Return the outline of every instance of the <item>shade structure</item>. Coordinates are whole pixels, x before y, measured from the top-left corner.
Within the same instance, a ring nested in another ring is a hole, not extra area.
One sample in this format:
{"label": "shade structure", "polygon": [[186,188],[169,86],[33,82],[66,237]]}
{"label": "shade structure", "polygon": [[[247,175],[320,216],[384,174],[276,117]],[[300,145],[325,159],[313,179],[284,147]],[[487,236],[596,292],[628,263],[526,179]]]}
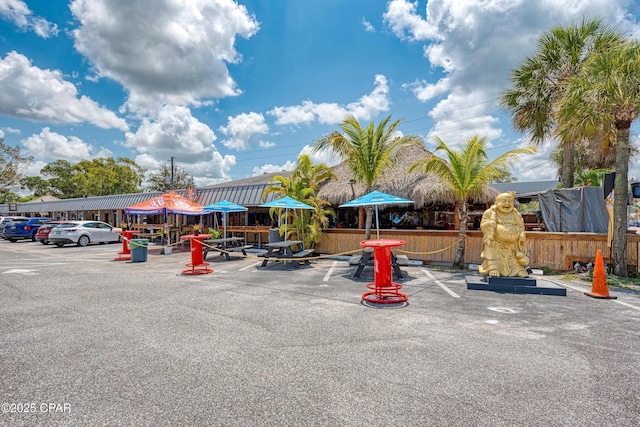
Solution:
{"label": "shade structure", "polygon": [[152,215],[171,214],[192,215],[194,216],[207,214],[208,212],[203,210],[203,206],[196,203],[178,194],[174,191],[169,192],[142,202],[125,208],[124,211],[126,215]]}
{"label": "shade structure", "polygon": [[[233,212],[243,212],[248,210],[248,208],[244,206],[225,200],[217,202],[204,206],[202,210],[213,212],[220,212],[224,213]],[[223,237],[226,238],[226,218],[224,218],[223,223]]]}
{"label": "shade structure", "polygon": [[[313,207],[300,201],[299,201],[288,196],[286,196],[260,205],[260,207],[266,207],[273,208],[271,207],[281,208],[285,208],[285,218],[288,218],[288,209],[314,209]],[[287,237],[286,226],[286,221],[285,226],[284,240],[286,241]]]}
{"label": "shade structure", "polygon": [[400,204],[413,203],[413,201],[408,199],[378,191],[373,191],[362,196],[338,206],[341,207],[375,206],[376,222],[377,237],[379,240],[379,229],[378,206],[382,204]]}

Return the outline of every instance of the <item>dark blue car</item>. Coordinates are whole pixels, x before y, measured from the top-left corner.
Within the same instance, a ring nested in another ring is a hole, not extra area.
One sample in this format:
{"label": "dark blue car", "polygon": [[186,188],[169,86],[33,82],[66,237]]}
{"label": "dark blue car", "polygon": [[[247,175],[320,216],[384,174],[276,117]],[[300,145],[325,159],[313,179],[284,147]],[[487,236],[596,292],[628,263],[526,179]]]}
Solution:
{"label": "dark blue car", "polygon": [[14,221],[5,225],[2,237],[12,242],[24,239],[31,239],[32,241],[36,241],[36,234],[39,227],[43,224],[49,221],[52,221],[52,218],[36,217],[38,218],[30,218],[26,221]]}

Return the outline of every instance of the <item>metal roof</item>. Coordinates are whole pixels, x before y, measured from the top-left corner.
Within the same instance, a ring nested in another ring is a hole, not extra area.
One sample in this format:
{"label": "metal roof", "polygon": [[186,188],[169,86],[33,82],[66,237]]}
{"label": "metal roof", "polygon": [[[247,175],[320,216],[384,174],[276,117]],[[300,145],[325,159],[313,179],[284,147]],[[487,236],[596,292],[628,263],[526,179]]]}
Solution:
{"label": "metal roof", "polygon": [[[122,209],[160,195],[165,192],[147,192],[130,194],[92,197],[56,200],[52,201],[34,201],[23,203],[18,203],[18,212],[9,212],[9,204],[0,204],[0,214],[52,212],[95,211],[105,211]],[[207,188],[197,189],[197,203],[205,205],[224,200],[239,204],[248,207],[256,207],[263,203],[262,196],[264,189],[268,187],[268,182],[259,183],[248,185],[234,185],[234,182],[229,182],[223,185]],[[176,190],[177,194],[186,195],[186,190]],[[265,201],[272,201],[275,194],[270,194]]]}

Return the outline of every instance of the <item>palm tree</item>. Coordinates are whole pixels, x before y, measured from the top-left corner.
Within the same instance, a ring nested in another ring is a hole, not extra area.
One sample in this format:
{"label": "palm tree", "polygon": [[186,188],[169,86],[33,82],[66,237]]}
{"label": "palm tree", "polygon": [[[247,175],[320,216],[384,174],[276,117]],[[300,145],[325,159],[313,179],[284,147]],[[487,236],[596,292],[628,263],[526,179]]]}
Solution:
{"label": "palm tree", "polygon": [[561,120],[556,113],[556,104],[563,96],[566,90],[566,80],[579,73],[585,61],[593,54],[621,42],[621,35],[604,27],[600,19],[582,20],[579,25],[564,27],[557,27],[542,35],[538,42],[537,51],[512,72],[512,79],[513,88],[505,91],[501,96],[500,102],[502,107],[513,115],[513,126],[520,131],[529,131],[529,136],[535,145],[542,144],[546,138],[558,138],[562,151],[560,172],[562,185],[566,188],[573,187],[575,164],[575,144],[582,142],[586,136],[573,128],[564,127],[562,132],[557,131]]}
{"label": "palm tree", "polygon": [[[414,162],[409,169],[409,173],[416,170],[426,173],[432,173],[441,179],[454,195],[457,201],[460,226],[459,233],[460,239],[454,260],[454,266],[458,268],[464,268],[465,240],[467,229],[467,202],[469,198],[481,194],[489,183],[493,181],[509,166],[522,155],[534,153],[536,149],[532,146],[514,149],[502,154],[492,161],[490,161],[486,152],[487,137],[479,137],[477,135],[467,139],[461,149],[457,150],[449,147],[443,140],[436,136],[433,139],[437,146],[432,156]],[[444,152],[446,158],[435,156],[438,151]]]}
{"label": "palm tree", "polygon": [[604,179],[605,174],[613,172],[612,170],[608,169],[584,169],[576,172],[575,181],[576,186],[602,186]]}
{"label": "palm tree", "polygon": [[[314,207],[310,212],[289,210],[287,218],[280,211],[281,219],[288,222],[291,217],[293,228],[286,227],[288,238],[295,233],[304,243],[305,247],[311,248],[320,240],[322,233],[329,226],[329,218],[336,215],[329,207],[329,203],[317,197],[317,193],[321,184],[326,181],[335,177],[330,167],[324,163],[314,165],[307,154],[299,155],[297,163],[289,178],[280,175],[273,177],[269,186],[264,190],[263,199],[270,193],[275,193],[281,196],[288,196]],[[270,215],[274,215],[278,208],[271,208]]]}
{"label": "palm tree", "polygon": [[[337,131],[316,140],[313,148],[314,152],[329,148],[346,162],[353,175],[356,182],[363,183],[366,187],[365,193],[372,191],[378,178],[389,168],[393,166],[398,155],[403,148],[416,144],[423,145],[422,139],[414,135],[401,135],[397,129],[402,119],[390,123],[391,114],[382,120],[376,127],[372,121],[365,129],[360,124],[352,115],[340,124],[343,134]],[[373,208],[369,205],[366,210],[365,233],[365,239],[370,239],[373,214]]]}
{"label": "palm tree", "polygon": [[615,194],[613,220],[613,273],[624,277],[628,275],[626,257],[627,212],[628,176],[628,169],[631,150],[630,139],[630,126],[640,113],[640,43],[635,39],[626,41],[590,57],[579,74],[568,80],[564,96],[558,103],[558,116],[566,128],[574,128],[586,134],[595,134],[604,135],[614,141],[615,153],[615,169],[616,175],[614,187]]}

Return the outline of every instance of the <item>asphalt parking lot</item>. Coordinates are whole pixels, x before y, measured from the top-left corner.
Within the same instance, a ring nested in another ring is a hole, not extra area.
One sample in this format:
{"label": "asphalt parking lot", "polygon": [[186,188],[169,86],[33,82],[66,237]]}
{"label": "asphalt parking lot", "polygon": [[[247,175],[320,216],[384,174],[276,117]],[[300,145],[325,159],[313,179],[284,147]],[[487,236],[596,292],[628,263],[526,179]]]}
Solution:
{"label": "asphalt parking lot", "polygon": [[181,275],[191,257],[188,252],[159,255],[153,247],[146,262],[114,261],[121,245],[57,248],[30,242],[0,242],[0,425],[15,426],[418,426],[568,426],[640,426],[640,294],[609,288],[618,300],[599,300],[583,296],[590,284],[551,280],[567,289],[567,296],[516,295],[466,289],[465,274],[420,266],[402,267],[408,276],[400,281],[410,300],[405,306],[377,308],[363,304],[360,297],[373,277],[369,268],[359,280],[350,278],[354,268],[342,260],[324,258],[300,269],[278,266],[260,267],[261,259],[252,256],[230,260],[210,255],[207,260],[215,272],[199,276]]}

